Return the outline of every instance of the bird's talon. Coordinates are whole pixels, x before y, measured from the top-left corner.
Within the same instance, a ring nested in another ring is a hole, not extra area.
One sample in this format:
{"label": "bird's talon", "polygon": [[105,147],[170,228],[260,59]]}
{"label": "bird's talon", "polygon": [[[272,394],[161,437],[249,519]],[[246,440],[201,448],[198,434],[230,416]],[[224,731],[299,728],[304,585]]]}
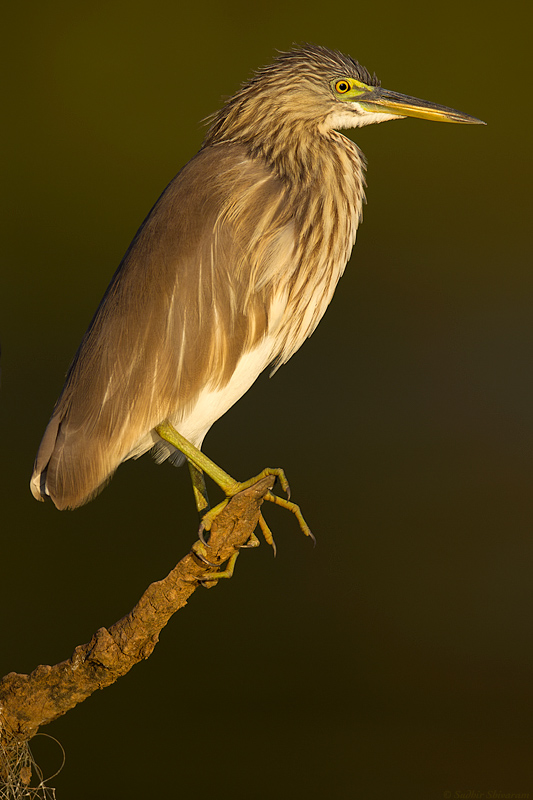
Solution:
{"label": "bird's talon", "polygon": [[290,499],[291,491],[289,483],[284,472],[281,468],[280,470],[276,472],[276,478],[280,485],[282,490],[285,494],[288,500]]}
{"label": "bird's talon", "polygon": [[199,539],[204,542],[204,531],[210,531],[213,522],[216,518],[226,506],[228,503],[230,498],[228,497],[216,506],[205,513],[200,524],[199,533]]}
{"label": "bird's talon", "polygon": [[274,471],[282,489],[286,495],[288,500],[290,498],[291,492],[289,483],[284,471],[282,468],[280,468]]}
{"label": "bird's talon", "polygon": [[225,569],[212,573],[207,573],[197,580],[207,588],[211,588],[211,586],[216,584],[220,579],[228,579],[233,576],[235,563],[240,551],[236,551],[230,558]]}
{"label": "bird's talon", "polygon": [[201,543],[206,547],[210,547],[209,543],[206,540],[204,536],[204,532],[206,529],[204,524],[203,520],[199,527],[198,532],[198,538]]}
{"label": "bird's talon", "polygon": [[204,551],[206,547],[210,546],[202,540],[197,540],[193,545],[190,550],[190,554],[197,558],[201,563],[211,567],[219,567],[220,565],[207,559]]}

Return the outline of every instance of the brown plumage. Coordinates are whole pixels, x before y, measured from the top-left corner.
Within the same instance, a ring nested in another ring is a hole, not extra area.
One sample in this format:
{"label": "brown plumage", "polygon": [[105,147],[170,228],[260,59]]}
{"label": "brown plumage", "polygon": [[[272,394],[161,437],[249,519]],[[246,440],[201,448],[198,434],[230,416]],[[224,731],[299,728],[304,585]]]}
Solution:
{"label": "brown plumage", "polygon": [[121,462],[153,449],[156,459],[182,460],[178,451],[158,436],[154,428],[166,419],[198,448],[209,428],[250,386],[265,367],[285,363],[313,331],[325,311],[350,254],[362,210],[364,157],[352,142],[333,129],[395,118],[400,114],[337,98],[331,81],[348,78],[365,85],[370,99],[382,92],[376,79],[349,57],[318,47],[307,46],[281,55],[271,66],[261,69],[215,116],[200,151],[167,187],[137,233],[113,279],[76,354],[38,452],[31,487],[37,500],[49,495],[58,508],[75,508],[99,491]]}

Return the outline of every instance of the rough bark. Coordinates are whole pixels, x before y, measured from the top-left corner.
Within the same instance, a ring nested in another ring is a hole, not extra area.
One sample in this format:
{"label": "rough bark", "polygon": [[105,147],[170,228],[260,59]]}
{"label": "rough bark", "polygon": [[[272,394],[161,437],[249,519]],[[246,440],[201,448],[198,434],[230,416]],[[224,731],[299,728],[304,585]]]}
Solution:
{"label": "rough bark", "polygon": [[[4,747],[11,741],[20,743],[33,737],[40,727],[59,717],[91,695],[95,690],[105,688],[127,672],[138,662],[149,657],[158,641],[160,632],[174,613],[185,605],[193,592],[205,581],[205,577],[215,569],[203,563],[191,552],[180,561],[167,577],[150,585],[131,612],[109,628],[100,628],[88,643],[78,646],[70,658],[54,666],[40,665],[30,675],[10,673],[0,681],[0,739]],[[270,475],[234,497],[214,521],[210,536],[209,560],[221,565],[229,558],[249,539],[257,524],[264,496],[273,486],[275,479]]]}

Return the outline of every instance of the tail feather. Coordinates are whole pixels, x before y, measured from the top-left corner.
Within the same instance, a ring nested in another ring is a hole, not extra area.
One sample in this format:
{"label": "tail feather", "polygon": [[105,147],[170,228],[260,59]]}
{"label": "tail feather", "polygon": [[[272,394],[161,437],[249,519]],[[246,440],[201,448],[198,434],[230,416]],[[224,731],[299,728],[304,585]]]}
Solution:
{"label": "tail feather", "polygon": [[118,451],[114,442],[104,441],[97,431],[93,431],[92,435],[80,429],[74,430],[57,412],[52,417],[46,430],[38,452],[30,485],[33,496],[42,502],[49,496],[58,509],[73,509],[86,503],[99,493],[109,481],[126,454]]}
{"label": "tail feather", "polygon": [[103,490],[122,461],[132,458],[137,458],[150,450],[158,464],[168,459],[175,466],[182,465],[186,458],[171,445],[161,440],[154,430],[150,430],[139,440],[133,444],[123,439],[119,448],[117,439],[104,434],[97,424],[89,433],[83,426],[76,426],[58,409],[51,418],[39,447],[30,484],[31,491],[36,500],[43,501],[49,497],[59,510],[74,509],[90,501]]}

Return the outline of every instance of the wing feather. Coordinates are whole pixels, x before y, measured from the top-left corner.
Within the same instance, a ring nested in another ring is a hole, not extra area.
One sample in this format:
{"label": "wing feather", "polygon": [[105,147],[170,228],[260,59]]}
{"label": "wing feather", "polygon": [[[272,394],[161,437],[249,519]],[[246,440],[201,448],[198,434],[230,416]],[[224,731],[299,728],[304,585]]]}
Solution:
{"label": "wing feather", "polygon": [[[200,445],[206,431],[247,389],[269,362],[285,363],[313,331],[326,310],[352,249],[364,197],[363,161],[357,148],[336,131],[326,139],[310,139],[308,171],[297,183],[281,177],[259,157],[251,157],[243,144],[224,142],[206,145],[168,186],[140,228],[112,280],[68,372],[66,382],[40,446],[31,485],[35,497],[42,500],[48,493],[58,508],[77,507],[93,497],[125,458],[136,457],[156,445],[158,460],[174,456],[153,430],[168,417],[177,426],[187,418],[193,443]],[[326,148],[328,157],[319,158],[318,147]]]}
{"label": "wing feather", "polygon": [[270,293],[267,262],[279,254],[278,238],[286,238],[292,222],[286,217],[283,184],[260,164],[249,159],[240,145],[223,145],[204,148],[169,185],[140,228],[112,280],[75,357],[37,455],[31,491],[41,500],[47,493],[59,508],[75,507],[91,499],[109,479],[120,462],[147,449],[158,440],[152,429],[169,416],[178,421],[192,409],[202,389],[222,390],[231,377],[240,358],[268,334]]}

